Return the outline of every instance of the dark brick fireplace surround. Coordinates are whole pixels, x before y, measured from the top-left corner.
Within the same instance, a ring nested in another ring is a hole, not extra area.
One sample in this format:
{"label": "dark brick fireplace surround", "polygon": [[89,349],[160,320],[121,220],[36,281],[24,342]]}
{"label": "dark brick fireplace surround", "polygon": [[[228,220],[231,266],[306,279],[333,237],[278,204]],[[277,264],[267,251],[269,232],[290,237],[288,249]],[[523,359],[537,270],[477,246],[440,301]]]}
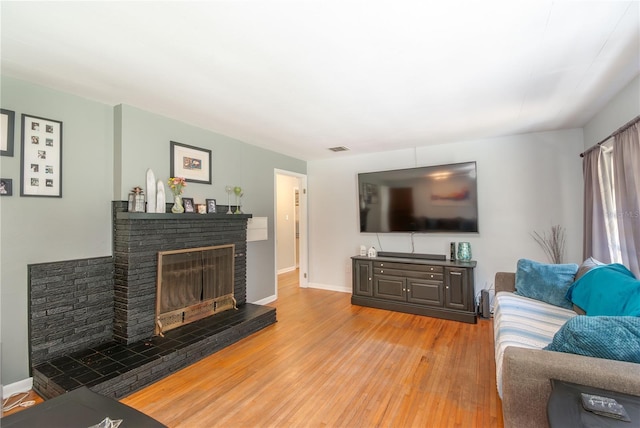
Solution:
{"label": "dark brick fireplace surround", "polygon": [[[150,214],[126,212],[126,202],[116,201],[113,205],[113,256],[29,265],[30,341],[30,363],[35,390],[45,398],[50,398],[84,385],[104,395],[120,398],[276,322],[275,308],[246,304],[246,230],[248,215],[206,214]],[[226,311],[170,331],[163,337],[154,337],[157,252],[228,244],[235,244],[234,293],[239,309]]]}

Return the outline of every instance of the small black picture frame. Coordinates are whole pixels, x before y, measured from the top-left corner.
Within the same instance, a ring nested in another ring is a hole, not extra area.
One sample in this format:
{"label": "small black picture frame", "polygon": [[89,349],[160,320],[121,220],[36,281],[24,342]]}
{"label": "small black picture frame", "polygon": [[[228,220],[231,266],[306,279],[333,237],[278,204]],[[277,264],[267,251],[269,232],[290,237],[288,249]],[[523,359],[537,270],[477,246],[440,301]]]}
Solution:
{"label": "small black picture frame", "polygon": [[185,213],[195,213],[195,206],[193,198],[182,198],[184,210]]}
{"label": "small black picture frame", "polygon": [[0,196],[12,196],[13,192],[12,179],[4,178],[0,178]]}
{"label": "small black picture frame", "polygon": [[14,153],[14,135],[15,113],[14,111],[4,109],[0,109],[0,115],[1,119],[0,126],[1,133],[0,142],[0,156],[4,156],[13,157]]}
{"label": "small black picture frame", "polygon": [[206,199],[207,213],[217,213],[216,203],[216,199]]}

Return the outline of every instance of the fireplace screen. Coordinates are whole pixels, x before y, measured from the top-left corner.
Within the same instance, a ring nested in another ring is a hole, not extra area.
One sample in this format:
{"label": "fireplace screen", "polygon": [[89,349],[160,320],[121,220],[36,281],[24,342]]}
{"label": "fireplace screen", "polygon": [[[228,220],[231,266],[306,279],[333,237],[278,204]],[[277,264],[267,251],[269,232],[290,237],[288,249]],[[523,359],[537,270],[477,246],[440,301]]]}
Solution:
{"label": "fireplace screen", "polygon": [[158,254],[157,299],[156,304],[156,334],[160,335],[169,330],[209,316],[215,313],[234,308],[236,304],[233,293],[234,285],[234,244],[219,246],[160,252]]}

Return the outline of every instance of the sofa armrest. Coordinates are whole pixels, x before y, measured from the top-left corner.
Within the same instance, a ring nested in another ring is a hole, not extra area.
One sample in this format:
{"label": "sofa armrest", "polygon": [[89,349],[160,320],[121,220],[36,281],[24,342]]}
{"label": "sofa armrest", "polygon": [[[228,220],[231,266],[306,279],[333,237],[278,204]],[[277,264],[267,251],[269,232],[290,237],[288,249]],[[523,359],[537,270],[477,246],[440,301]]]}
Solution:
{"label": "sofa armrest", "polygon": [[550,379],[554,379],[633,395],[640,396],[640,364],[595,358],[572,354],[533,349],[528,349],[510,346],[505,349],[502,369],[503,397],[502,402],[505,428],[548,427],[547,412],[547,404],[551,391]]}
{"label": "sofa armrest", "polygon": [[495,276],[495,293],[502,291],[515,292],[515,273],[511,272],[497,272]]}

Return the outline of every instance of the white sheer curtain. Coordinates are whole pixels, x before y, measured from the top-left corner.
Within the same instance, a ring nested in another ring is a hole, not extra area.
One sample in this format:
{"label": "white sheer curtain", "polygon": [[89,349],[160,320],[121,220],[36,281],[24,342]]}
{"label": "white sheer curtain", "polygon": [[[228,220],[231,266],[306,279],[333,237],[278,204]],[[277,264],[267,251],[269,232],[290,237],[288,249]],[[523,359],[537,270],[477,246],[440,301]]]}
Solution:
{"label": "white sheer curtain", "polygon": [[631,270],[640,279],[640,162],[640,118],[635,123],[616,135],[612,153],[613,161],[613,182],[616,210],[616,220],[618,232],[621,262]]}
{"label": "white sheer curtain", "polygon": [[620,244],[616,208],[616,201],[614,189],[613,160],[613,148],[614,138],[611,138],[600,145],[600,153],[598,165],[598,176],[600,183],[600,188],[603,210],[604,208],[604,223],[606,235],[607,247],[609,254],[609,261],[613,263],[622,263],[622,258],[620,250]]}

